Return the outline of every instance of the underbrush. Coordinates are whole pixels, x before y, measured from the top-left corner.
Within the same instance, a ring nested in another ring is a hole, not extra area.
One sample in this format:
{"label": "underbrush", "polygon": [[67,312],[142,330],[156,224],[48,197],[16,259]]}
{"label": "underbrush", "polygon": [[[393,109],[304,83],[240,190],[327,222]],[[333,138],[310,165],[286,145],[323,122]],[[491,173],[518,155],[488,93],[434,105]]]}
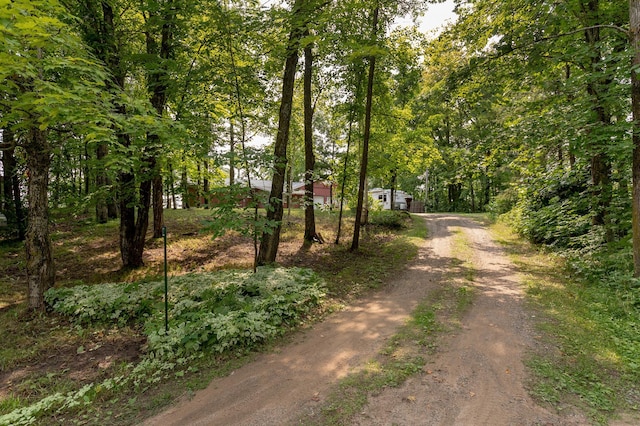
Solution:
{"label": "underbrush", "polygon": [[186,275],[172,279],[169,295],[168,331],[165,327],[165,317],[163,309],[163,282],[123,284],[110,284],[54,289],[47,292],[46,299],[55,312],[70,318],[71,322],[82,326],[139,324],[147,338],[147,347],[141,361],[121,366],[121,373],[100,382],[86,384],[79,389],[51,394],[37,400],[23,401],[12,400],[12,404],[4,404],[0,425],[28,425],[40,418],[50,424],[54,418],[92,403],[99,398],[103,399],[127,389],[139,389],[172,377],[180,377],[191,370],[193,361],[213,352],[220,353],[239,349],[247,350],[284,333],[321,302],[324,296],[324,282],[310,270],[298,268],[262,268],[255,274],[245,271],[227,271],[212,273]]}
{"label": "underbrush", "polygon": [[408,227],[408,222],[410,219],[410,215],[407,211],[391,210],[375,210],[370,212],[369,219],[369,224],[390,229],[402,229]]}

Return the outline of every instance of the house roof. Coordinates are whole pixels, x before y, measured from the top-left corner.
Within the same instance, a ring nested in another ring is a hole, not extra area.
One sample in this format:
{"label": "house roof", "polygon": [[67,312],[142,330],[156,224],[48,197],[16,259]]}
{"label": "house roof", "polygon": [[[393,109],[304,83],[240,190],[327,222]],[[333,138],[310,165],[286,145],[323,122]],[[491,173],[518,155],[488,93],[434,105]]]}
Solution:
{"label": "house roof", "polygon": [[251,179],[251,188],[261,190],[267,192],[271,191],[272,185],[272,181],[270,180],[263,180]]}
{"label": "house roof", "polygon": [[[251,178],[251,188],[267,192],[271,191],[272,184],[272,180],[265,180],[255,179]],[[246,184],[246,179],[243,177],[236,180],[236,183]],[[225,185],[229,185],[230,181],[228,177],[225,181]]]}
{"label": "house roof", "polygon": [[[272,185],[272,180],[267,180],[251,179],[251,188],[267,192],[271,191]],[[305,182],[292,182],[292,194],[299,195],[304,195],[305,191]],[[243,178],[238,181],[246,182],[247,181]],[[229,179],[226,180],[227,186],[229,183]],[[314,183],[318,183],[321,181],[317,181]],[[285,193],[287,189],[285,186]]]}

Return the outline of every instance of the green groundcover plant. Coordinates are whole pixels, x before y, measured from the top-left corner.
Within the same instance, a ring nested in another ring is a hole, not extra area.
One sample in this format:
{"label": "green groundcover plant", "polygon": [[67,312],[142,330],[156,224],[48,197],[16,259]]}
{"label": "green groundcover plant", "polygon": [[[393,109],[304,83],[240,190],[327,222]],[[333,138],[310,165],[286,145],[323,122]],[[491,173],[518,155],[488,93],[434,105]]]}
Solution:
{"label": "green groundcover plant", "polygon": [[56,312],[69,317],[80,325],[116,325],[140,324],[147,336],[147,351],[140,362],[126,366],[126,374],[110,378],[100,383],[92,383],[67,394],[56,393],[28,406],[20,407],[0,417],[0,425],[26,425],[47,414],[61,413],[82,405],[88,405],[100,394],[121,388],[147,386],[174,375],[180,376],[189,370],[189,363],[206,353],[248,349],[279,335],[298,323],[303,316],[320,303],[325,295],[325,283],[311,270],[299,268],[260,268],[255,274],[249,271],[221,271],[212,273],[190,274],[170,279],[169,291],[169,329],[165,331],[164,298],[164,282],[122,284],[84,285],[71,288],[50,289],[45,296],[47,304]]}

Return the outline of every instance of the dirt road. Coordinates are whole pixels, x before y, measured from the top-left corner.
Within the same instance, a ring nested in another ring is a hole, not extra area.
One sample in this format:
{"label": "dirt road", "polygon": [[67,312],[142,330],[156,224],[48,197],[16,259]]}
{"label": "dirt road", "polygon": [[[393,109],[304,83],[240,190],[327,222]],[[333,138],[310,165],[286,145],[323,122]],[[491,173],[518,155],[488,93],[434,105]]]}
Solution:
{"label": "dirt road", "polygon": [[373,357],[423,298],[445,282],[445,276],[453,258],[452,250],[453,230],[463,232],[472,252],[476,298],[459,331],[445,338],[436,354],[421,373],[398,388],[389,389],[374,397],[353,424],[360,425],[548,425],[590,424],[581,414],[565,414],[563,418],[536,405],[527,394],[523,385],[525,374],[522,359],[527,348],[535,344],[531,327],[532,316],[525,311],[515,269],[483,227],[469,218],[452,215],[425,215],[430,234],[415,261],[383,290],[363,301],[331,316],[275,353],[261,355],[256,361],[239,369],[229,376],[213,382],[205,389],[145,423],[151,425],[270,425],[299,424],[302,418],[320,407],[335,383]]}

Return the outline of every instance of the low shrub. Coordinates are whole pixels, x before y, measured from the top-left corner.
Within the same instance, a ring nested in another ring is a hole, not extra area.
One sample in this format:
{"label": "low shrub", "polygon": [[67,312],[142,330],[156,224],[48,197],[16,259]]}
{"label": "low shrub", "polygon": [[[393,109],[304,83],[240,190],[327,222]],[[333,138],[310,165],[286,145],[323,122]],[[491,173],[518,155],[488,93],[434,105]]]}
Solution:
{"label": "low shrub", "polygon": [[514,188],[509,188],[504,191],[500,193],[495,197],[491,199],[491,201],[487,207],[487,210],[491,216],[494,219],[501,215],[507,213],[513,209],[516,205],[518,201],[518,191]]}
{"label": "low shrub", "polygon": [[69,288],[50,289],[45,294],[45,302],[53,311],[72,318],[79,324],[100,323],[114,323],[121,326],[150,316],[153,309],[154,301],[158,300],[163,293],[163,283],[157,282],[147,283],[110,283],[99,285],[82,285]]}
{"label": "low shrub", "polygon": [[407,227],[407,222],[410,218],[410,214],[406,211],[392,210],[382,210],[378,211],[374,211],[370,212],[369,221],[370,225],[378,226],[390,229],[401,229]]}
{"label": "low shrub", "polygon": [[221,271],[212,273],[190,274],[171,279],[169,293],[169,331],[165,332],[163,302],[164,282],[124,284],[83,285],[71,288],[49,289],[44,298],[54,311],[67,316],[81,324],[96,323],[114,323],[122,325],[134,322],[141,323],[148,337],[148,348],[151,353],[162,358],[188,355],[200,350],[213,350],[219,352],[240,346],[248,347],[281,333],[324,298],[324,284],[314,272],[299,268],[260,268],[256,274],[249,271]]}
{"label": "low shrub", "polygon": [[52,309],[80,324],[99,324],[113,322],[117,324],[140,323],[148,337],[147,352],[137,364],[128,364],[122,367],[127,373],[96,383],[87,383],[80,390],[53,394],[32,404],[16,408],[0,417],[0,425],[28,425],[51,413],[61,413],[91,404],[96,398],[103,398],[121,389],[144,387],[173,377],[181,377],[188,371],[192,371],[190,365],[207,351],[219,352],[248,349],[270,338],[283,334],[324,298],[325,284],[312,270],[298,268],[260,268],[256,274],[249,271],[222,271],[213,273],[193,274],[172,278],[170,282],[169,301],[169,330],[165,331],[163,302],[164,282],[125,284],[82,285],[71,288],[50,289],[44,297]]}

